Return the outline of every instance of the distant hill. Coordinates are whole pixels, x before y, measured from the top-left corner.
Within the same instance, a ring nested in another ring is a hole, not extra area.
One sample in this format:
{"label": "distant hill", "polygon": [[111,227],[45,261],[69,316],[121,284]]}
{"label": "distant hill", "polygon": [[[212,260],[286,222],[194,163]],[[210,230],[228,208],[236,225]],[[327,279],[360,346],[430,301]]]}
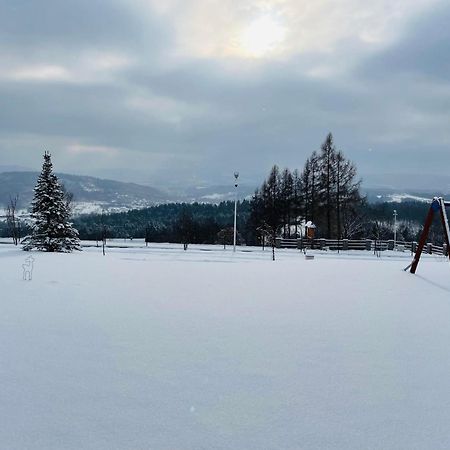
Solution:
{"label": "distant hill", "polygon": [[[212,185],[190,186],[183,186],[176,190],[172,190],[173,196],[177,198],[177,201],[189,203],[195,202],[204,203],[210,203],[217,204],[226,201],[234,201],[236,193],[233,183],[228,185]],[[239,199],[249,199],[254,193],[257,186],[246,184],[239,184],[237,195]]]}
{"label": "distant hill", "polygon": [[[422,191],[418,192],[411,190],[404,190],[384,188],[364,188],[364,185],[361,190],[364,196],[365,195],[369,203],[399,203],[412,201],[425,202],[430,202],[433,195],[428,192],[424,192]],[[442,195],[438,193],[434,193],[434,195]]]}
{"label": "distant hill", "polygon": [[[233,201],[235,197],[234,185],[226,185],[180,186],[179,189],[172,189],[167,192],[148,186],[93,177],[67,174],[57,174],[60,180],[69,192],[74,194],[74,211],[76,215],[89,213],[114,212],[124,212],[135,209],[141,209],[165,203],[180,202],[193,203],[193,202],[217,204],[223,201]],[[0,173],[0,218],[3,214],[3,210],[11,196],[19,195],[19,208],[24,212],[29,208],[33,197],[33,191],[39,173],[30,171],[6,171]],[[417,200],[426,202],[434,195],[443,195],[433,190],[433,195],[428,191],[400,189],[385,187],[371,187],[367,188],[363,186],[362,190],[370,203],[397,202]],[[245,198],[249,199],[254,191],[255,186],[240,184],[238,191],[238,195],[241,200]]]}
{"label": "distant hill", "polygon": [[425,173],[420,173],[416,174],[391,174],[369,175],[363,176],[363,187],[368,189],[375,190],[395,192],[417,193],[426,194],[429,198],[439,193],[450,193],[450,175],[429,174]]}
{"label": "distant hill", "polygon": [[[172,200],[169,195],[153,187],[102,179],[86,176],[79,176],[67,174],[58,174],[59,179],[74,197],[74,212],[80,214],[105,210],[109,212],[143,208]],[[33,196],[33,191],[39,172],[2,172],[0,176],[0,208],[5,206],[11,196],[19,195],[19,209],[29,209]]]}

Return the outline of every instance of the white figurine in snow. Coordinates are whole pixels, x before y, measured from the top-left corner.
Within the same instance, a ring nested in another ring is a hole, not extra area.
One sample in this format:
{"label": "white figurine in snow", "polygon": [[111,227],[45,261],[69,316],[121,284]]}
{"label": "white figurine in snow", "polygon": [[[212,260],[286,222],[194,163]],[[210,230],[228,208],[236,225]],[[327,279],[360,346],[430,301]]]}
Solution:
{"label": "white figurine in snow", "polygon": [[26,263],[22,265],[23,271],[23,280],[26,281],[30,281],[32,280],[32,276],[34,264],[34,259],[31,255],[26,258],[25,262]]}

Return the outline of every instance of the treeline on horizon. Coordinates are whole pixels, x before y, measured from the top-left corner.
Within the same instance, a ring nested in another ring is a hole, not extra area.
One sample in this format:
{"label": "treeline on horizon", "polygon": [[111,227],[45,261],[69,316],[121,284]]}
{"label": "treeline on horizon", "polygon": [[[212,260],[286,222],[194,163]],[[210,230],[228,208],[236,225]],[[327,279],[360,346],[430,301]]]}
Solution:
{"label": "treeline on horizon", "polygon": [[[397,234],[398,240],[411,241],[417,240],[429,205],[417,202],[409,202],[397,205],[392,203],[376,204],[368,204],[367,200],[361,193],[361,180],[357,175],[357,169],[353,162],[347,159],[342,151],[337,149],[330,132],[318,151],[313,151],[305,163],[302,171],[286,169],[280,170],[275,164],[267,178],[255,193],[250,204],[251,208],[248,227],[256,241],[267,238],[274,243],[276,237],[292,238],[301,237],[305,224],[314,225],[317,238],[338,239],[362,239],[385,240],[393,238],[393,213],[396,208],[398,215]],[[442,243],[443,233],[437,226],[437,219],[430,232],[430,240],[437,243]]]}
{"label": "treeline on horizon", "polygon": [[[252,245],[273,242],[276,237],[292,238],[301,237],[306,223],[316,225],[316,238],[343,239],[393,239],[393,213],[395,208],[398,214],[397,236],[399,241],[417,241],[429,204],[417,201],[407,201],[400,203],[389,202],[370,204],[360,192],[361,181],[357,175],[356,166],[344,156],[343,152],[336,149],[331,132],[326,138],[318,152],[314,151],[306,161],[302,170],[281,169],[274,165],[267,178],[250,199],[238,202],[237,230],[238,244]],[[120,213],[83,215],[74,218],[74,223],[82,240],[101,240],[103,236],[110,238],[144,238],[148,242],[162,242],[210,244],[231,244],[233,239],[234,201],[216,204],[198,203],[171,203]],[[437,220],[430,233],[430,241],[441,245],[443,235]],[[0,223],[0,236],[9,237],[9,231],[6,223]],[[21,235],[26,235],[29,231],[26,224],[22,224]]]}
{"label": "treeline on horizon", "polygon": [[[301,237],[306,223],[316,225],[316,236],[332,239],[391,239],[393,235],[393,210],[397,210],[399,222],[397,229],[398,240],[410,241],[417,240],[423,218],[426,214],[427,204],[417,202],[369,204],[360,191],[361,181],[358,177],[356,166],[334,145],[333,136],[329,133],[318,151],[314,151],[306,161],[302,170],[280,169],[275,165],[251,199],[239,202],[238,211],[238,243],[257,245],[263,242],[274,242],[276,237],[293,238]],[[215,243],[231,244],[233,237],[234,202],[224,202],[217,205],[195,203],[162,205],[144,210],[105,216],[77,219],[76,225],[83,239],[98,239],[100,229],[107,230],[110,237],[144,238],[149,242]],[[442,233],[432,229],[431,237],[436,243],[441,242]]]}
{"label": "treeline on horizon", "polygon": [[[361,184],[355,164],[347,159],[342,151],[336,149],[330,132],[318,151],[314,151],[306,161],[302,170],[280,169],[275,165],[251,199],[239,202],[237,227],[238,233],[238,243],[253,245],[264,243],[274,243],[277,237],[296,238],[303,236],[305,224],[315,224],[316,236],[331,239],[391,239],[393,235],[393,210],[397,210],[399,222],[397,228],[398,241],[417,241],[421,223],[426,213],[427,205],[417,202],[369,204],[360,191]],[[101,229],[111,237],[145,238],[147,242],[211,243],[232,244],[233,237],[234,202],[223,202],[217,205],[209,204],[168,204],[142,210],[104,216],[80,217],[75,223],[82,239],[99,239]],[[442,234],[435,226],[430,237],[437,243],[441,243]]]}
{"label": "treeline on horizon", "polygon": [[[119,213],[82,215],[74,218],[74,226],[79,230],[81,240],[101,240],[102,230],[105,225],[108,238],[148,238],[150,242],[182,242],[177,229],[179,217],[183,211],[187,212],[192,216],[195,232],[193,243],[208,244],[223,243],[218,234],[222,229],[231,229],[233,225],[234,202],[229,201],[218,204],[184,203],[163,204],[143,209]],[[360,210],[363,230],[355,235],[354,239],[371,238],[371,229],[377,222],[381,229],[383,239],[391,239],[393,231],[393,210],[398,212],[398,232],[399,240],[403,239],[407,241],[416,240],[423,224],[429,207],[428,203],[417,201],[404,201],[400,203],[385,202],[379,203],[365,203]],[[260,239],[250,220],[251,208],[251,200],[238,201],[238,231],[241,242],[250,245],[260,245]],[[431,234],[431,240],[440,242],[442,233],[437,222],[435,232]],[[0,237],[10,237],[6,222],[0,222]],[[22,236],[26,236],[30,229],[23,223],[21,229]],[[323,231],[319,227],[316,233],[317,237],[324,237]]]}
{"label": "treeline on horizon", "polygon": [[[217,233],[224,229],[229,229],[233,227],[234,202],[228,201],[217,205],[197,203],[189,204],[182,203],[164,204],[144,209],[120,213],[83,215],[75,218],[74,225],[79,230],[81,239],[86,240],[101,240],[102,228],[106,226],[108,238],[147,238],[151,242],[181,242],[177,227],[179,218],[183,211],[188,212],[193,218],[195,233],[192,243],[208,244],[223,243]],[[419,231],[424,221],[429,205],[418,201],[406,201],[401,203],[392,203],[388,202],[371,204],[366,203],[361,209],[362,221],[364,225],[363,230],[353,237],[356,239],[371,238],[370,231],[374,223],[378,222],[382,231],[382,239],[391,239],[393,230],[393,209],[397,211],[399,220],[398,231],[399,241],[402,237],[406,241],[417,240]],[[238,203],[238,219],[237,224],[240,240],[248,245],[258,245],[260,241],[258,234],[250,222],[251,202],[247,200]],[[318,238],[324,237],[319,227],[316,234]]]}
{"label": "treeline on horizon", "polygon": [[251,204],[251,215],[250,219],[253,226],[262,235],[270,236],[272,241],[281,234],[284,238],[299,237],[299,228],[302,223],[308,223],[315,226],[322,236],[331,239],[352,238],[362,230],[363,224],[360,220],[361,210],[366,202],[360,191],[361,180],[357,178],[356,166],[344,156],[343,152],[335,148],[332,134],[330,132],[322,144],[319,152],[315,151],[307,159],[301,172],[297,169],[293,171],[287,168],[281,171],[275,164],[268,177],[254,194]]}
{"label": "treeline on horizon", "polygon": [[[97,240],[101,235],[103,226],[107,227],[108,238],[146,238],[146,233],[155,242],[179,242],[177,232],[174,228],[182,211],[188,211],[192,216],[195,225],[198,229],[196,240],[200,243],[217,243],[219,240],[214,232],[233,227],[234,202],[229,201],[218,204],[184,203],[163,204],[143,209],[119,213],[82,215],[74,218],[74,225],[79,230],[81,239],[86,240]],[[362,220],[365,225],[364,229],[370,229],[370,225],[378,222],[385,231],[385,239],[391,239],[393,230],[393,211],[397,210],[400,236],[406,231],[405,240],[417,240],[417,234],[423,224],[429,207],[428,203],[412,200],[399,203],[388,202],[374,203],[366,203],[361,209]],[[245,239],[248,244],[260,243],[249,222],[251,209],[250,200],[238,201],[238,229],[241,240]],[[6,223],[0,221],[0,237],[10,237]],[[26,235],[29,230],[26,225],[22,223],[22,235]],[[360,232],[355,238],[371,237]],[[324,237],[320,229],[317,229],[317,237]],[[441,232],[438,227],[437,234]]]}

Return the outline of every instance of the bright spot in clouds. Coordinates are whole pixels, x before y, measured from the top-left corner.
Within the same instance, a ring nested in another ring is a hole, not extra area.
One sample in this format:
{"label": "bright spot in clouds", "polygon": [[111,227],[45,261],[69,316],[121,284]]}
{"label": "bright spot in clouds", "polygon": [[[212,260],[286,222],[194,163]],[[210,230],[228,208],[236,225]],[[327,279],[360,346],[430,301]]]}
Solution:
{"label": "bright spot in clouds", "polygon": [[263,57],[267,54],[280,49],[281,46],[286,36],[286,29],[279,23],[270,16],[263,16],[250,23],[247,28],[245,28],[239,39],[239,46],[241,50],[246,56],[253,57]]}

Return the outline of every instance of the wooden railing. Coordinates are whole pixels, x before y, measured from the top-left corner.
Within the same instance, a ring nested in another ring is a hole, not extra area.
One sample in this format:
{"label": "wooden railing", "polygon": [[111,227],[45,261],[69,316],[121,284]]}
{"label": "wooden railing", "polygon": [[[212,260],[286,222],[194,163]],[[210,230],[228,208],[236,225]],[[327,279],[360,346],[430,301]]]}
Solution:
{"label": "wooden railing", "polygon": [[[276,248],[316,249],[319,250],[355,250],[378,251],[394,250],[394,240],[372,240],[368,239],[358,240],[344,239],[340,240],[334,239],[310,239],[304,238],[292,239],[276,238]],[[424,247],[423,253],[448,256],[448,250],[446,245],[440,246],[429,243]],[[417,242],[413,242],[397,241],[395,245],[395,249],[401,251],[407,251],[414,253],[417,248]]]}

